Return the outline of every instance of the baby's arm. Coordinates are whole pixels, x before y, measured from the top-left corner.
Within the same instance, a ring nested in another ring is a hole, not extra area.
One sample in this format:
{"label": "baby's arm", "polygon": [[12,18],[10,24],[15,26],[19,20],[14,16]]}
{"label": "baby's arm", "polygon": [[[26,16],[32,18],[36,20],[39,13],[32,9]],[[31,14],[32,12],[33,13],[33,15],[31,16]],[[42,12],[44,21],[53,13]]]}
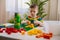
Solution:
{"label": "baby's arm", "polygon": [[24,24],[22,23],[28,23],[30,21],[28,20],[24,20],[20,23]]}
{"label": "baby's arm", "polygon": [[27,23],[28,20],[24,20],[20,23],[24,24],[22,23]]}

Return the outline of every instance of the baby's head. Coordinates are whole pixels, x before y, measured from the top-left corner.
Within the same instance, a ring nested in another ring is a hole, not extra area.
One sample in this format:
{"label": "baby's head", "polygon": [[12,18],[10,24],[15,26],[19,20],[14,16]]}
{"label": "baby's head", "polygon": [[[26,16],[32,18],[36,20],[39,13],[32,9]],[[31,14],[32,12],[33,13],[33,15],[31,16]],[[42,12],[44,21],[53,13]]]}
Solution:
{"label": "baby's head", "polygon": [[37,15],[38,11],[38,5],[34,4],[33,3],[30,7],[30,14],[33,16]]}

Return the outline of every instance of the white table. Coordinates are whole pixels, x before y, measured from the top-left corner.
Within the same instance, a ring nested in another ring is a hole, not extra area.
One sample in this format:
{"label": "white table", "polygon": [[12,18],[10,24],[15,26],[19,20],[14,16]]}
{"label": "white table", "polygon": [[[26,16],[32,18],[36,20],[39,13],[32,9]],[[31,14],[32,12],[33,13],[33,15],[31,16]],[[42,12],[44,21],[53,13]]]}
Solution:
{"label": "white table", "polygon": [[[0,37],[1,36],[9,38],[16,39],[27,40],[46,40],[42,38],[38,39],[34,37],[36,36],[28,36],[27,33],[24,35],[19,34],[21,33],[13,33],[10,35],[9,35],[4,32],[2,33],[0,33]],[[44,25],[44,27],[36,27],[39,29],[47,33],[48,33],[48,25],[45,20]]]}

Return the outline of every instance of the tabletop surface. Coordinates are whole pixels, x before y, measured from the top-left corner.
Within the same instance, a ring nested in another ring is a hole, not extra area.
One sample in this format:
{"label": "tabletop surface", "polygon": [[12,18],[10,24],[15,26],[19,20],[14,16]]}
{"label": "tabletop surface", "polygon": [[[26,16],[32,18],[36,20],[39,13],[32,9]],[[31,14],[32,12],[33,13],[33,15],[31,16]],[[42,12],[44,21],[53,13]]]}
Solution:
{"label": "tabletop surface", "polygon": [[[36,38],[34,37],[36,36],[28,36],[27,33],[27,31],[25,35],[21,35],[18,31],[18,33],[13,33],[9,35],[7,33],[3,32],[4,33],[0,33],[0,37],[1,36],[9,38],[16,39],[28,40],[41,40],[39,39],[43,40],[43,38],[38,39]],[[45,27],[47,27],[47,26],[46,22],[43,23],[45,24],[44,27],[37,27],[37,29],[39,29],[45,32],[45,31],[49,29]],[[47,29],[44,29],[45,28]]]}

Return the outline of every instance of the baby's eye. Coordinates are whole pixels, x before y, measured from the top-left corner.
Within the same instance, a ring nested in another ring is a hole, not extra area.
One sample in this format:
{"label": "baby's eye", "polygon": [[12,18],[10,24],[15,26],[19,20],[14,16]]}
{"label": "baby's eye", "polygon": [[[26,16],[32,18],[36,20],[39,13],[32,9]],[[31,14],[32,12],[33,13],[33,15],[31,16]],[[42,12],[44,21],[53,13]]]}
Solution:
{"label": "baby's eye", "polygon": [[35,11],[34,12],[35,14]]}
{"label": "baby's eye", "polygon": [[30,12],[32,12],[31,10]]}
{"label": "baby's eye", "polygon": [[34,12],[35,14],[35,11],[31,11],[29,12]]}

